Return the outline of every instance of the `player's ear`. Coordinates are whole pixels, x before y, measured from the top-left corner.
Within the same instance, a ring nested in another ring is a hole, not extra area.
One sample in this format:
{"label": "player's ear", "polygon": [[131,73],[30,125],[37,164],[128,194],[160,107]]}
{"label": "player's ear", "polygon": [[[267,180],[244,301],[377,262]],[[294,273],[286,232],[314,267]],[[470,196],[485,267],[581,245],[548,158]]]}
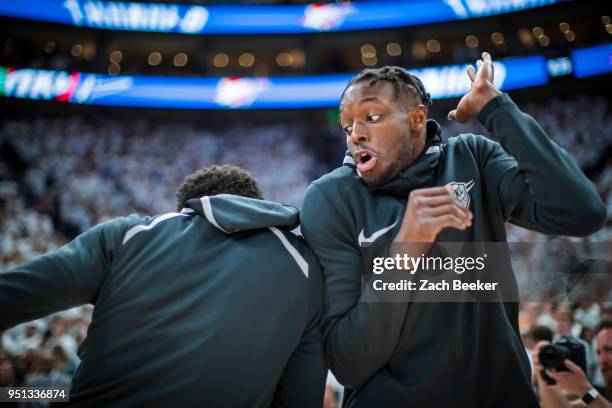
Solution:
{"label": "player's ear", "polygon": [[419,131],[422,127],[426,125],[426,111],[425,106],[421,104],[414,108],[410,111],[408,116],[409,126],[412,131]]}

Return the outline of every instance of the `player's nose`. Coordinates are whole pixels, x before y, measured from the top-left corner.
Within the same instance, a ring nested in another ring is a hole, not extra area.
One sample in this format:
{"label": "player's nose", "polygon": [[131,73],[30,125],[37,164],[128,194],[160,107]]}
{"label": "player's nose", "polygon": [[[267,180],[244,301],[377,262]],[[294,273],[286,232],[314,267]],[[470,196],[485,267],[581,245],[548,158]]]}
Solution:
{"label": "player's nose", "polygon": [[364,142],[370,141],[370,135],[366,125],[360,122],[355,121],[351,135],[351,142],[357,146]]}

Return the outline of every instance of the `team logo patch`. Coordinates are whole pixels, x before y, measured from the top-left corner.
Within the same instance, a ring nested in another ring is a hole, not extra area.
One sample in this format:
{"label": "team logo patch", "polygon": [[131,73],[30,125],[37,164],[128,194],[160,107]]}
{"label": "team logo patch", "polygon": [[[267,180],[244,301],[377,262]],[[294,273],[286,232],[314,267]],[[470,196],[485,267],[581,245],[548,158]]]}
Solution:
{"label": "team logo patch", "polygon": [[470,202],[470,197],[469,193],[474,185],[474,181],[470,180],[469,182],[452,182],[447,184],[447,188],[451,193],[456,201],[465,208],[469,208]]}
{"label": "team logo patch", "polygon": [[348,15],[355,12],[355,8],[350,4],[311,4],[305,8],[304,17],[302,23],[303,27],[321,31],[329,31],[338,28],[345,20]]}
{"label": "team logo patch", "polygon": [[216,88],[215,103],[232,108],[246,108],[253,104],[261,93],[269,88],[271,84],[266,78],[247,78],[227,77],[219,80]]}

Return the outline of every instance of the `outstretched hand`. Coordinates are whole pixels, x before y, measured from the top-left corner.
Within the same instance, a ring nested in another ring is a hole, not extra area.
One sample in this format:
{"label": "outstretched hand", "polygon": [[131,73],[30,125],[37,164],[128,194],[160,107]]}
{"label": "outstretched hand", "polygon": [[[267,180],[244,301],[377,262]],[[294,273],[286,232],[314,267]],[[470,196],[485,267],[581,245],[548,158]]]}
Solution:
{"label": "outstretched hand", "polygon": [[492,60],[489,53],[483,51],[482,58],[477,61],[477,69],[475,72],[472,66],[468,66],[466,70],[471,82],[471,88],[469,92],[462,97],[456,109],[449,112],[448,117],[449,120],[457,120],[458,122],[465,123],[478,115],[483,107],[492,99],[501,94],[494,84],[494,70]]}

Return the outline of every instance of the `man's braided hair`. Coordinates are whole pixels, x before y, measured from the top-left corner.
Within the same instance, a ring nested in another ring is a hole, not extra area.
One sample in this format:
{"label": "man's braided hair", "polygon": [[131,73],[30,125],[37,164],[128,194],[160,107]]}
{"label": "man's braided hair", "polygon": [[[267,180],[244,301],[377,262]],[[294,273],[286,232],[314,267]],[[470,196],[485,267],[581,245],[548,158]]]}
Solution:
{"label": "man's braided hair", "polygon": [[413,96],[419,104],[423,104],[427,110],[432,104],[431,96],[426,91],[423,84],[419,78],[411,74],[403,68],[396,66],[386,66],[379,68],[369,68],[362,71],[348,83],[342,94],[341,99],[342,100],[348,88],[354,84],[363,81],[369,81],[370,87],[379,81],[384,80],[388,81],[393,85],[395,97],[403,100],[406,95]]}

